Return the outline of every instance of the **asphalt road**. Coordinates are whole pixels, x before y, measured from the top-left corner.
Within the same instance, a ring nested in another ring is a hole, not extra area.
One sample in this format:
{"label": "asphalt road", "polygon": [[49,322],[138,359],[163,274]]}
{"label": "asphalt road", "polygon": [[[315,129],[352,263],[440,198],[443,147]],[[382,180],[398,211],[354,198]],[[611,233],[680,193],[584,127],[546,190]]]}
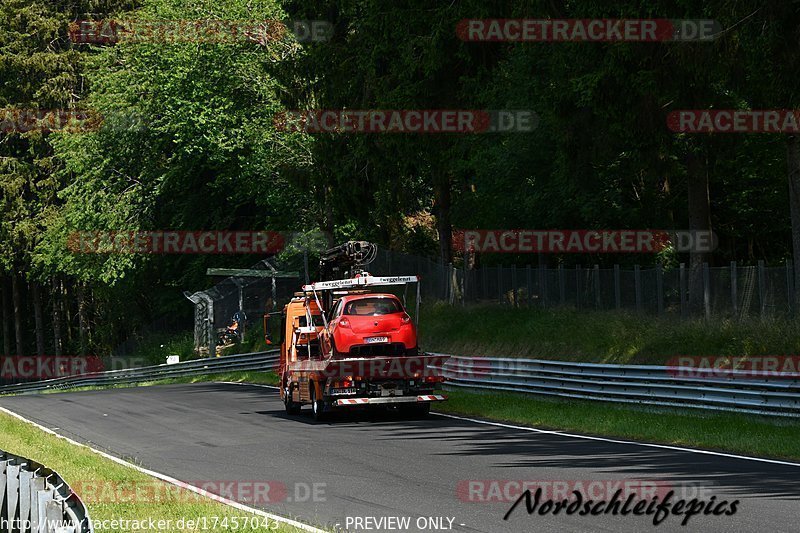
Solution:
{"label": "asphalt road", "polygon": [[[473,531],[797,531],[800,512],[800,467],[688,452],[582,439],[495,426],[437,416],[422,421],[351,414],[317,425],[306,412],[296,418],[285,415],[275,389],[223,384],[194,384],[0,398],[0,405],[71,438],[156,471],[188,482],[213,481],[272,482],[269,503],[263,496],[253,500],[244,489],[241,502],[327,528],[340,527],[351,531],[448,530]],[[502,519],[517,497],[515,480],[562,492],[585,487],[586,496],[609,500],[621,481],[642,489],[635,494],[647,500],[674,488],[677,500],[697,498],[714,505],[739,500],[734,516],[696,515],[681,527],[682,517],[669,515],[659,526],[653,526],[653,516],[590,515],[538,513],[551,493],[545,492],[538,508],[529,516],[523,501],[506,520]],[[397,522],[375,522],[390,517],[409,518],[409,528],[395,529]]]}

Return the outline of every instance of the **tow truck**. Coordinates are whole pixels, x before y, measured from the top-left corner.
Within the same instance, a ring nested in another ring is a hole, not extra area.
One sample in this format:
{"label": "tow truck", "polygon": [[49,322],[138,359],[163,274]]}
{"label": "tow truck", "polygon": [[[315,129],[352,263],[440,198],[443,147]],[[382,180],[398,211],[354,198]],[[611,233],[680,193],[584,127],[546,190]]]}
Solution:
{"label": "tow truck", "polygon": [[[363,268],[375,258],[376,245],[362,241],[352,241],[322,253],[320,261],[320,281],[302,286],[280,313],[280,339],[273,341],[270,332],[270,314],[265,315],[265,339],[268,344],[280,343],[280,394],[289,415],[299,414],[303,406],[310,405],[315,420],[321,420],[334,411],[362,406],[372,409],[396,408],[409,417],[426,417],[433,403],[447,398],[436,390],[444,380],[441,369],[447,356],[420,353],[417,340],[420,294],[418,276],[374,277]],[[414,322],[406,310],[405,295],[411,284],[416,284],[416,311]],[[389,292],[376,292],[377,288],[403,286],[403,299]]]}

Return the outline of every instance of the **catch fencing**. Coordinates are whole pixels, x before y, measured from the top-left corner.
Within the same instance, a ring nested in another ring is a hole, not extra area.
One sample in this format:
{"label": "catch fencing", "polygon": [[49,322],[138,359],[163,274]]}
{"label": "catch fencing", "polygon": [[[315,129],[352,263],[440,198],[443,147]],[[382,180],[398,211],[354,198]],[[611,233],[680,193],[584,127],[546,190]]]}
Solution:
{"label": "catch fencing", "polygon": [[694,317],[745,319],[795,316],[797,307],[791,260],[780,266],[768,266],[762,261],[749,267],[732,262],[726,267],[712,267],[705,263],[693,269],[682,263],[671,268],[657,266],[646,268],[639,266],[602,268],[598,265],[577,265],[569,267],[498,265],[473,268],[444,264],[411,255],[381,250],[371,271],[378,275],[420,274],[422,279],[423,300],[442,301],[455,305],[483,303],[498,303],[515,307],[566,308],[593,310],[625,310],[656,315],[668,315],[685,318]]}
{"label": "catch fencing", "polygon": [[225,278],[210,289],[193,293],[186,292],[185,296],[194,304],[194,340],[195,350],[199,352],[207,349],[212,356],[216,353],[219,333],[232,324],[236,314],[239,319],[239,333],[243,337],[249,327],[257,327],[264,314],[274,311],[280,303],[288,301],[301,284],[301,279],[298,272],[279,270],[271,261],[263,260],[249,269],[212,269],[210,275]]}
{"label": "catch fencing", "polygon": [[84,504],[59,474],[36,462],[0,450],[0,531],[9,531],[15,533],[92,533],[93,529],[88,512]]}
{"label": "catch fencing", "polygon": [[[645,314],[692,318],[696,317],[733,319],[794,317],[797,313],[792,262],[779,266],[767,266],[763,261],[747,266],[731,262],[727,267],[712,267],[705,263],[692,269],[683,264],[668,268],[662,266],[646,267],[639,266],[602,268],[598,265],[577,265],[570,267],[500,265],[471,268],[438,262],[428,258],[379,248],[376,260],[365,268],[373,274],[381,276],[420,275],[421,302],[441,302],[461,306],[485,303],[531,308],[569,308],[589,310],[623,310]],[[262,261],[250,269],[234,271],[214,269],[220,273],[239,273],[225,278],[210,289],[186,294],[195,307],[194,329],[195,349],[199,352],[216,354],[218,334],[231,324],[234,313],[244,311],[243,328],[257,327],[264,314],[278,309],[291,298],[309,275],[309,263],[316,264],[316,256],[305,254],[286,260],[277,268],[271,261]]]}

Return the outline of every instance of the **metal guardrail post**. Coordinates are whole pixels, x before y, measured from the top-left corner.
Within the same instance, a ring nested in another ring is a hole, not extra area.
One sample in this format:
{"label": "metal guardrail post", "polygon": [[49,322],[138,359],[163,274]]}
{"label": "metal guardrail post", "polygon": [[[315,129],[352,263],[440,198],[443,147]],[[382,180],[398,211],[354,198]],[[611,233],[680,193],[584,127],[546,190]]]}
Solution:
{"label": "metal guardrail post", "polygon": [[601,302],[600,279],[600,274],[599,265],[595,264],[593,269],[594,275],[594,283],[595,303],[595,307],[597,310],[601,309]]}
{"label": "metal guardrail post", "polygon": [[679,268],[679,288],[680,298],[681,318],[686,318],[688,313],[687,312],[687,283],[685,263],[680,263]]}
{"label": "metal guardrail post", "polygon": [[656,265],[656,279],[657,301],[657,305],[658,315],[663,315],[664,311],[664,305],[663,282],[663,268],[660,263]]}
{"label": "metal guardrail post", "polygon": [[710,273],[709,264],[704,262],[702,266],[703,291],[704,299],[704,305],[705,319],[710,321],[711,315],[710,288]]}
{"label": "metal guardrail post", "polygon": [[93,527],[86,507],[78,495],[73,492],[59,474],[36,462],[0,450],[0,517],[9,522],[16,522],[15,527],[2,529],[16,533],[93,533]]}
{"label": "metal guardrail post", "polygon": [[504,303],[503,278],[503,269],[502,265],[497,265],[498,283],[498,299],[500,303]]}
{"label": "metal guardrail post", "polygon": [[511,277],[512,291],[513,307],[518,307],[518,301],[517,278],[517,273],[516,264],[512,264],[511,269]]}
{"label": "metal guardrail post", "polygon": [[532,268],[529,263],[526,267],[526,291],[527,289],[526,300],[527,306],[530,307],[533,299],[532,290],[533,289],[532,284]]}
{"label": "metal guardrail post", "polygon": [[766,292],[765,269],[765,264],[764,260],[758,260],[757,267],[758,285],[759,293],[760,313],[761,319],[765,318],[766,314],[767,297]]}
{"label": "metal guardrail post", "polygon": [[787,306],[789,317],[795,317],[795,294],[793,270],[793,264],[791,260],[787,260],[785,264],[787,287]]}
{"label": "metal guardrail post", "polygon": [[733,313],[734,317],[738,318],[738,280],[737,265],[736,261],[731,261],[730,264],[731,293],[731,297]]}

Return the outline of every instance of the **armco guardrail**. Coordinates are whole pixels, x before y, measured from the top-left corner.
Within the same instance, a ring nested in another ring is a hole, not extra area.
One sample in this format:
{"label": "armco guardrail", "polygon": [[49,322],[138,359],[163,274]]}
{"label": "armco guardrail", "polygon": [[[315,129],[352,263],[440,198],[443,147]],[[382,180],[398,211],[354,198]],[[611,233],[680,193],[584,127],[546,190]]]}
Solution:
{"label": "armco guardrail", "polygon": [[12,531],[16,533],[93,533],[92,525],[85,505],[57,473],[36,462],[11,454],[0,451],[0,518],[0,531]]}
{"label": "armco guardrail", "polygon": [[588,400],[731,411],[773,416],[800,417],[800,381],[763,374],[759,377],[751,372],[733,371],[721,377],[712,370],[695,370],[684,372],[679,367],[595,364],[509,358],[478,358],[450,356],[443,368],[448,387],[521,392]]}
{"label": "armco guardrail", "polygon": [[[711,370],[691,370],[691,376],[683,376],[680,367],[596,364],[510,358],[476,358],[450,355],[443,369],[449,387],[518,392],[598,401],[730,411],[775,416],[800,417],[800,380],[780,378],[767,375],[759,377],[751,372],[731,371],[721,378]],[[209,374],[237,370],[272,370],[278,366],[279,350],[197,360],[174,364],[104,372],[86,376],[62,378],[0,387],[0,394],[27,393],[81,387],[132,384],[166,378]]]}
{"label": "armco guardrail", "polygon": [[210,374],[231,371],[258,370],[256,371],[272,370],[277,366],[279,359],[278,350],[267,351],[195,360],[185,362],[103,372],[71,377],[66,377],[40,381],[10,385],[0,387],[0,394],[18,394],[83,387],[108,386],[120,384],[132,384],[161,379]]}

